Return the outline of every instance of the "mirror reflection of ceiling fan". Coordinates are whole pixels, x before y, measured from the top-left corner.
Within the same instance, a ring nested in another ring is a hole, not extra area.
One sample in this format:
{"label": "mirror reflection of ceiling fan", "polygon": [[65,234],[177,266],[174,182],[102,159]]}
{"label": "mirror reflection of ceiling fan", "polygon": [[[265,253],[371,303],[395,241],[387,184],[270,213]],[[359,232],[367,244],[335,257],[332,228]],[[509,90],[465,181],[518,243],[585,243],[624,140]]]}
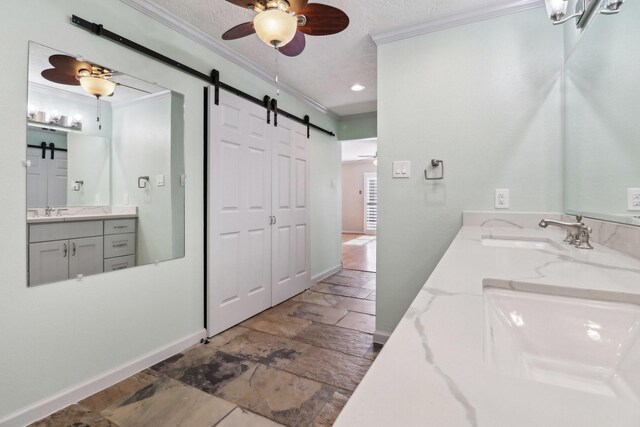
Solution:
{"label": "mirror reflection of ceiling fan", "polygon": [[306,46],[305,34],[315,36],[324,36],[339,33],[349,26],[349,17],[340,9],[327,5],[315,3],[308,4],[308,0],[226,0],[231,3],[241,7],[250,9],[256,13],[253,21],[241,24],[229,30],[222,35],[223,40],[232,40],[255,34],[268,45],[276,48],[282,54],[292,57],[301,54]]}
{"label": "mirror reflection of ceiling fan", "polygon": [[67,55],[57,54],[49,57],[49,62],[54,68],[42,70],[41,75],[44,79],[58,84],[74,86],[81,86],[84,91],[97,98],[98,102],[97,110],[98,108],[97,121],[101,130],[101,111],[100,98],[104,96],[113,96],[117,86],[122,86],[142,92],[146,93],[150,92],[114,81],[111,79],[118,74],[111,70],[86,61],[82,61]]}
{"label": "mirror reflection of ceiling fan", "polygon": [[53,68],[45,69],[41,74],[43,78],[52,82],[65,85],[80,86],[88,93],[96,97],[109,96],[113,95],[117,86],[121,86],[146,93],[150,92],[112,80],[118,73],[104,67],[84,61],[79,60],[71,56],[59,54],[49,56],[49,61]]}
{"label": "mirror reflection of ceiling fan", "polygon": [[375,154],[376,155],[362,155],[358,156],[359,158],[372,159],[373,159],[373,164],[377,166],[378,162],[377,160],[378,156],[377,150]]}

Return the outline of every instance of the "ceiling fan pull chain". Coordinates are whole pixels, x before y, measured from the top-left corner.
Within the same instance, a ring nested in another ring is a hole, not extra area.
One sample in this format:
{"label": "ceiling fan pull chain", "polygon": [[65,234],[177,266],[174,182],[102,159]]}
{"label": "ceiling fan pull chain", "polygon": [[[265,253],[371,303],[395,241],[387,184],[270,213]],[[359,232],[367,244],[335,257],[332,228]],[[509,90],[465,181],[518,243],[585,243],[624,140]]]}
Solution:
{"label": "ceiling fan pull chain", "polygon": [[99,130],[103,129],[102,128],[101,119],[101,102],[100,97],[96,97],[97,101],[97,121]]}
{"label": "ceiling fan pull chain", "polygon": [[279,78],[278,74],[279,74],[278,62],[279,50],[277,46],[275,48],[275,77],[274,81],[276,86],[276,92],[277,96],[280,96],[279,82]]}

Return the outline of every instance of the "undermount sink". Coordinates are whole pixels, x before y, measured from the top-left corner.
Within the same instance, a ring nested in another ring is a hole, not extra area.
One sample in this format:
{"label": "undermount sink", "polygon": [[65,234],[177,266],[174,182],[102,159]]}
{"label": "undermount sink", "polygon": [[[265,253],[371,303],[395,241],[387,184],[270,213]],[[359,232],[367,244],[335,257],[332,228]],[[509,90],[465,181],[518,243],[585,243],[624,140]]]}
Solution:
{"label": "undermount sink", "polygon": [[515,291],[513,283],[485,280],[484,289],[484,356],[486,362],[502,373],[520,378],[605,396],[637,400],[640,396],[640,301],[637,297],[609,292],[594,292],[556,287],[549,287],[520,284]]}
{"label": "undermount sink", "polygon": [[528,249],[547,250],[551,249],[558,250],[565,250],[565,248],[560,244],[548,238],[524,237],[498,236],[490,235],[482,236],[482,246],[494,247],[513,248]]}

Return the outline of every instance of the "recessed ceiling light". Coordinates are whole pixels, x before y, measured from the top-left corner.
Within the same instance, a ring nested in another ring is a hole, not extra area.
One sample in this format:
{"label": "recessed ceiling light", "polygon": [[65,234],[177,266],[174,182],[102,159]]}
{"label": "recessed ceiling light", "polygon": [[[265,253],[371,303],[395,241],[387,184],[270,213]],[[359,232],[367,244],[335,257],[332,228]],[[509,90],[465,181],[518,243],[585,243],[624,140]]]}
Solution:
{"label": "recessed ceiling light", "polygon": [[366,87],[360,84],[354,84],[351,88],[352,91],[356,92],[363,91]]}

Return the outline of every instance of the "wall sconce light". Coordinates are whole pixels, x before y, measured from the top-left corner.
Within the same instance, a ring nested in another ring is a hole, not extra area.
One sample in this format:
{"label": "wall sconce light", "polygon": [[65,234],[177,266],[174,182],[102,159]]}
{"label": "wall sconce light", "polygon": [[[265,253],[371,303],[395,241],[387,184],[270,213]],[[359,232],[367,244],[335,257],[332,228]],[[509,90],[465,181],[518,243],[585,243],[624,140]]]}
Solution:
{"label": "wall sconce light", "polygon": [[620,8],[621,6],[624,2],[624,0],[609,0],[604,4],[602,9],[599,13],[606,15],[611,15],[619,13]]}
{"label": "wall sconce light", "polygon": [[[545,0],[547,12],[550,19],[554,25],[562,24],[576,17],[576,27],[581,29],[585,27],[591,16],[598,10],[602,14],[610,15],[618,13],[621,6],[625,0],[607,0],[603,2],[602,0],[576,0],[576,13],[567,16],[567,11],[569,4],[569,0]],[[581,3],[581,10],[578,9]]]}
{"label": "wall sconce light", "polygon": [[50,112],[43,111],[39,111],[38,107],[32,104],[28,105],[28,112],[27,117],[28,121],[41,125],[52,124],[65,128],[81,131],[82,129],[82,115],[78,114],[71,116],[63,115],[60,111],[55,109]]}

